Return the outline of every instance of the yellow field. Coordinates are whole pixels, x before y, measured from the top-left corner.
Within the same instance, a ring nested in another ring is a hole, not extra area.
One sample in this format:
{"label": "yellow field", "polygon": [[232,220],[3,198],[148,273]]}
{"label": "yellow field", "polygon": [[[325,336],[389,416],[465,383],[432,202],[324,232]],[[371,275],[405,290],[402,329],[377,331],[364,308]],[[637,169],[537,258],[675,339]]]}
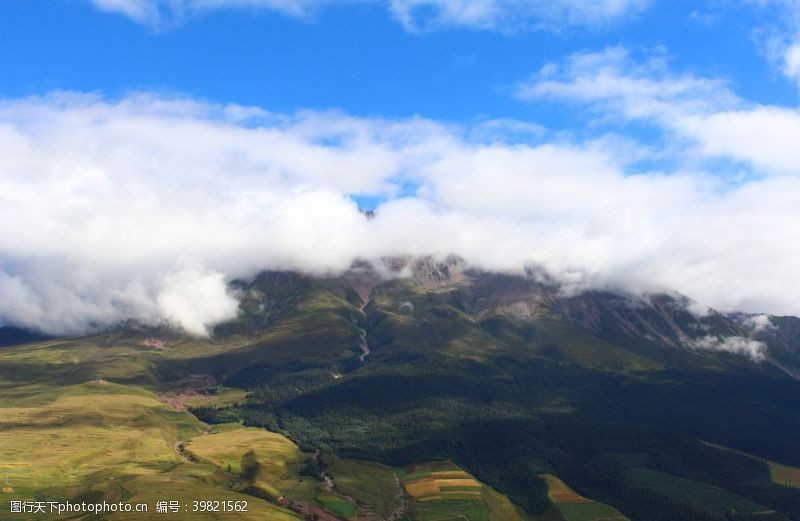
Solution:
{"label": "yellow field", "polygon": [[792,467],[769,461],[768,464],[770,468],[772,481],[778,484],[794,488],[800,488],[800,468]]}
{"label": "yellow field", "polygon": [[483,485],[466,472],[459,470],[439,470],[416,472],[412,471],[404,481],[404,487],[408,494],[419,501],[429,501],[445,499],[456,497],[462,499],[473,496],[480,500]]}
{"label": "yellow field", "polygon": [[[481,483],[474,479],[451,479],[445,478],[441,479],[433,477],[410,482],[405,484],[405,489],[411,496],[420,500],[433,499],[434,495],[440,498],[445,498],[449,495],[456,496],[475,495],[480,496],[482,486]],[[461,490],[448,490],[447,487],[459,487]]]}

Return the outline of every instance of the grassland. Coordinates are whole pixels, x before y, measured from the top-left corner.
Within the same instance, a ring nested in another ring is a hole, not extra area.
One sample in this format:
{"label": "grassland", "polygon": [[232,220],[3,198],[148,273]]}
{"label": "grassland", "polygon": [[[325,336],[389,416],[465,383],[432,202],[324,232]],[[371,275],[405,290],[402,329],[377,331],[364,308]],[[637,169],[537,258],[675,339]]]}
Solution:
{"label": "grassland", "polygon": [[703,442],[707,445],[718,449],[735,453],[766,464],[769,468],[771,479],[773,483],[792,488],[800,488],[800,468],[782,464],[777,462],[758,457],[748,453],[711,443]]}
{"label": "grassland", "polygon": [[316,485],[315,480],[300,475],[301,468],[308,463],[310,457],[300,451],[298,447],[284,436],[261,429],[243,427],[235,423],[234,425],[216,425],[207,435],[195,436],[183,444],[183,450],[192,459],[202,463],[208,463],[227,472],[240,476],[245,481],[244,486],[255,486],[275,500],[284,497],[289,497],[293,499],[310,500],[314,497]]}
{"label": "grassland", "polygon": [[187,406],[196,408],[201,407],[227,407],[241,403],[247,398],[247,391],[241,389],[223,388],[213,393],[195,396],[188,398],[185,402]]}
{"label": "grassland", "polygon": [[566,521],[625,521],[629,519],[612,507],[586,498],[577,493],[555,476],[547,474],[542,476],[548,486],[548,496],[556,508]]}
{"label": "grassland", "polygon": [[345,519],[349,519],[356,514],[356,507],[352,503],[341,497],[331,494],[320,494],[317,498],[325,509],[334,514]]}
{"label": "grassland", "polygon": [[[288,342],[275,351],[251,339],[234,338],[221,341],[170,339],[157,344],[140,335],[109,333],[83,339],[51,341],[7,347],[0,352],[0,470],[4,499],[35,499],[72,500],[82,498],[147,502],[152,510],[157,500],[176,501],[189,506],[195,499],[248,500],[250,513],[240,519],[297,520],[299,516],[287,508],[293,502],[317,505],[344,519],[369,512],[385,517],[403,509],[403,492],[395,469],[375,463],[328,458],[328,470],[337,482],[334,492],[325,492],[309,470],[310,456],[280,434],[236,424],[208,426],[189,413],[192,407],[224,407],[245,401],[246,391],[218,384],[223,370],[233,370],[265,354],[281,357],[293,346],[295,329],[290,320],[280,323],[257,340],[269,346],[271,339]],[[469,519],[524,519],[508,499],[454,467],[452,476],[443,476],[441,499],[424,498],[425,508],[410,510],[412,519],[445,519],[449,512],[465,512]],[[119,513],[108,518],[149,519],[139,512],[135,517]],[[217,519],[217,514],[205,514],[190,519]],[[336,357],[341,350],[334,342],[331,352]],[[350,333],[341,327],[342,336]]]}
{"label": "grassland", "polygon": [[645,468],[630,469],[627,474],[628,478],[638,486],[661,494],[678,497],[697,510],[713,513],[734,512],[757,515],[771,515],[775,511],[717,487]]}
{"label": "grassland", "polygon": [[[141,519],[160,518],[153,511],[157,500],[176,501],[191,508],[193,500],[243,500],[248,502],[248,513],[241,515],[240,519],[271,519],[282,521],[298,519],[293,512],[257,498],[239,493],[226,486],[236,475],[215,463],[186,461],[176,448],[183,440],[214,438],[204,434],[205,426],[190,414],[170,409],[151,392],[141,388],[102,381],[92,381],[54,389],[46,389],[35,385],[23,386],[14,391],[6,390],[0,400],[0,470],[4,475],[3,499],[66,501],[83,499],[148,503],[150,514],[108,514],[108,519],[126,518]],[[283,455],[291,443],[284,439],[282,444],[270,439]],[[192,515],[192,519],[219,519],[225,514]],[[24,393],[27,398],[19,401],[19,393]]]}
{"label": "grassland", "polygon": [[369,505],[376,514],[385,517],[401,508],[402,491],[400,488],[395,469],[376,463],[367,461],[340,459],[331,457],[325,459],[327,466],[325,470],[334,479],[337,492],[350,497],[361,503]]}
{"label": "grassland", "polygon": [[[784,463],[800,465],[798,384],[753,363],[740,373],[707,369],[708,356],[636,345],[585,331],[543,311],[529,317],[485,306],[486,315],[475,315],[472,300],[456,291],[424,291],[399,280],[377,288],[363,315],[345,290],[311,292],[307,282],[287,283],[291,276],[275,275],[244,291],[252,301],[240,318],[217,329],[213,340],[186,339],[168,331],[116,331],[81,339],[53,340],[1,348],[0,359],[0,479],[5,490],[0,498],[98,498],[136,500],[246,499],[250,505],[250,518],[283,521],[300,517],[285,507],[332,521],[331,513],[354,519],[517,521],[530,519],[516,505],[538,515],[536,521],[593,521],[623,518],[611,507],[580,497],[562,483],[537,478],[546,468],[581,490],[591,491],[637,520],[722,519],[719,508],[744,508],[764,519],[800,519],[800,504],[796,491],[772,484],[765,465],[688,440],[686,435],[734,446],[759,447],[759,454]],[[772,464],[773,482],[796,482],[796,468]],[[308,456],[316,448],[335,484],[324,488],[315,461]],[[364,329],[373,352],[365,364],[358,363],[358,339]],[[287,433],[306,453],[282,436],[228,422],[239,422]],[[760,516],[762,504],[786,515]],[[457,460],[463,469],[448,462],[417,464],[413,461]],[[636,461],[617,461],[618,454],[637,454]],[[704,500],[706,493],[714,501],[713,515]],[[665,474],[635,469],[648,466]],[[391,466],[364,462],[370,458]]]}

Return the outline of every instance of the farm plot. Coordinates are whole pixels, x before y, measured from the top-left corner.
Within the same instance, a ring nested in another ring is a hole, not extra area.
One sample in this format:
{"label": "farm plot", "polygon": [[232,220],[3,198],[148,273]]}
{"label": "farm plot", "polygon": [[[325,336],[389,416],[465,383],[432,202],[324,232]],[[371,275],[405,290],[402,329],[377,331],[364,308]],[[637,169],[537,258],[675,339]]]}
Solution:
{"label": "farm plot", "polygon": [[626,517],[612,507],[581,496],[558,478],[550,474],[542,476],[548,486],[548,496],[558,510],[567,521],[628,521]]}
{"label": "farm plot", "polygon": [[412,498],[410,512],[412,519],[422,521],[446,521],[450,520],[483,521],[522,521],[527,518],[503,495],[477,480],[473,476],[449,462],[437,462],[417,465],[400,473],[405,491]]}

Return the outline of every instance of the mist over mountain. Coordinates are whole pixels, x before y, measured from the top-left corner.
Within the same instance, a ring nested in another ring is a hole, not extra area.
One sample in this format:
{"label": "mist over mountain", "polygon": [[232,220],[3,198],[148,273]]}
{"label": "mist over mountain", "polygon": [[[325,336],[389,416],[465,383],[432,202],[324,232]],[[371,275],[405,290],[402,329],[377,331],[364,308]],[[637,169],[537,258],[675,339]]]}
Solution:
{"label": "mist over mountain", "polygon": [[[514,121],[494,121],[460,126],[423,118],[396,120],[363,118],[336,112],[273,113],[257,107],[225,105],[144,93],[111,100],[87,94],[57,93],[46,96],[4,100],[0,106],[0,175],[3,203],[0,207],[0,321],[53,333],[78,334],[130,319],[152,324],[166,321],[198,335],[235,314],[236,307],[224,284],[269,269],[289,269],[313,274],[342,273],[358,258],[375,261],[383,257],[459,254],[473,268],[517,274],[534,267],[571,291],[612,289],[637,294],[676,290],[718,310],[800,315],[795,296],[798,241],[793,241],[798,178],[777,172],[729,186],[724,178],[697,171],[630,173],[643,151],[613,138],[571,143],[555,138],[516,143]],[[365,220],[356,201],[363,196],[377,200],[374,218]]]}

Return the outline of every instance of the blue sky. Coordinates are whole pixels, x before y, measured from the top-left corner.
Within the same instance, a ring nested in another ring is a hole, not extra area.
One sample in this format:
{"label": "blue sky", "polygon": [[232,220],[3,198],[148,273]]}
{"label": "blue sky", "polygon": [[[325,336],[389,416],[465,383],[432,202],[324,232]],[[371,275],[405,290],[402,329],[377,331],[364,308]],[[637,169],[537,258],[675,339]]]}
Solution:
{"label": "blue sky", "polygon": [[[799,315],[800,215],[800,0],[560,0],[48,0],[0,1],[0,321],[53,333],[80,333],[124,320],[171,325],[201,336],[237,311],[225,282],[266,269],[295,269],[317,274],[345,271],[356,258],[377,262],[395,255],[460,255],[473,267],[517,273],[532,267],[547,272],[569,292],[600,288],[642,295],[673,289],[696,299],[692,307]],[[377,209],[375,219],[364,220],[359,205]]]}
{"label": "blue sky", "polygon": [[132,90],[177,92],[215,101],[256,105],[278,111],[339,108],[358,115],[407,116],[417,114],[427,117],[461,121],[490,117],[513,117],[559,127],[572,125],[571,116],[546,104],[522,104],[510,94],[512,86],[549,62],[557,62],[572,53],[618,45],[646,53],[661,48],[671,59],[675,69],[728,79],[743,97],[762,102],[795,103],[795,84],[774,70],[756,40],[757,28],[781,23],[782,12],[739,2],[655,1],[634,14],[600,22],[572,25],[557,21],[544,28],[515,28],[507,22],[490,29],[462,26],[432,28],[412,34],[381,4],[318,7],[302,18],[264,8],[230,8],[204,11],[163,27],[135,21],[119,13],[104,11],[83,0],[52,0],[44,4],[27,0],[5,0],[0,7],[0,93],[10,98],[55,90],[99,91],[116,97]]}

